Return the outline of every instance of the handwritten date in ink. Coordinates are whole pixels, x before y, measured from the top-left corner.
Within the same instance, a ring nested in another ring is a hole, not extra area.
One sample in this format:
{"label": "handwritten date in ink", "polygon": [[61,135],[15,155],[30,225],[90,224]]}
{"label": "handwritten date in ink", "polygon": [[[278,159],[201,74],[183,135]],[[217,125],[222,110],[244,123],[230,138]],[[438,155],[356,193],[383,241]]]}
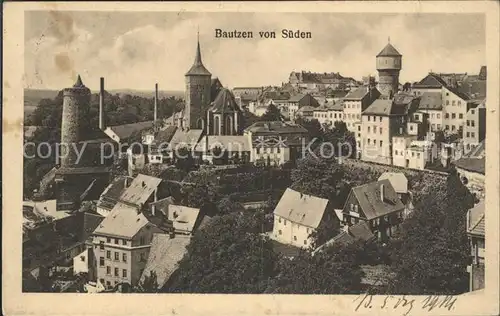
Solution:
{"label": "handwritten date in ink", "polygon": [[430,311],[434,309],[443,309],[452,310],[457,299],[456,297],[450,296],[427,296],[422,299],[409,299],[406,295],[398,296],[400,295],[377,296],[368,294],[364,294],[357,297],[353,302],[355,302],[355,311],[364,309],[368,310],[373,309],[391,309],[403,311],[403,316],[408,316],[414,308],[421,308],[421,310]]}

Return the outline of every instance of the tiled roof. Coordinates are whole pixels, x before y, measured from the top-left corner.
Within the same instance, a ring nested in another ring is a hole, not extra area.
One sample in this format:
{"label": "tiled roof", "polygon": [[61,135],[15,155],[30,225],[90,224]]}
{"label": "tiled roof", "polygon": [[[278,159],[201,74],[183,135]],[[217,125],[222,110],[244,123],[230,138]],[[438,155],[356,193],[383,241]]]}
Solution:
{"label": "tiled roof", "polygon": [[143,226],[149,223],[143,213],[138,213],[137,208],[129,206],[122,203],[118,203],[96,229],[93,234],[100,234],[120,237],[131,238],[137,234]]}
{"label": "tiled roof", "polygon": [[299,109],[298,109],[297,113],[312,112],[316,110],[316,108],[311,106],[304,106]]}
{"label": "tiled roof", "polygon": [[168,207],[168,220],[172,220],[175,231],[191,233],[194,229],[197,221],[200,214],[200,209],[177,205],[171,204]]}
{"label": "tiled roof", "polygon": [[255,134],[269,134],[292,133],[307,133],[308,131],[303,127],[301,125],[284,122],[278,121],[269,121],[265,122],[261,121],[253,124],[245,129],[245,131],[254,133]]}
{"label": "tiled roof", "polygon": [[345,90],[331,90],[327,91],[327,96],[329,97],[340,98],[344,98],[349,92]]}
{"label": "tiled roof", "polygon": [[328,200],[310,195],[304,194],[291,189],[287,188],[277,205],[274,211],[274,215],[281,217],[295,223],[313,228],[317,228],[322,220],[325,211],[328,205]]}
{"label": "tiled roof", "polygon": [[171,150],[179,148],[186,146],[189,148],[193,148],[199,141],[203,132],[204,131],[200,129],[196,129],[184,130],[178,128],[175,133],[171,140],[168,148]]}
{"label": "tiled roof", "polygon": [[158,143],[163,143],[170,142],[174,135],[177,129],[177,127],[175,126],[169,126],[164,129],[165,130],[160,130],[157,134],[155,138],[155,141]]}
{"label": "tiled roof", "polygon": [[201,55],[200,45],[198,40],[197,47],[197,49],[194,63],[187,73],[186,72],[186,76],[193,75],[197,75],[210,76],[211,74],[205,67],[202,62]]}
{"label": "tiled roof", "polygon": [[393,104],[392,100],[384,99],[377,99],[361,114],[367,114],[386,115],[390,115],[392,111],[393,105]]}
{"label": "tiled roof", "polygon": [[212,107],[209,110],[215,113],[238,112],[241,111],[235,100],[233,95],[228,89],[224,88],[222,88],[219,92],[213,103]]}
{"label": "tiled roof", "polygon": [[297,94],[290,96],[289,100],[287,101],[292,102],[298,102],[306,95],[298,93],[300,94]]}
{"label": "tiled roof", "polygon": [[[118,176],[111,182],[103,192],[97,204],[97,208],[98,207],[110,210],[115,206],[119,199],[122,193],[125,188],[125,184],[128,177],[124,176]],[[128,181],[132,181],[129,178]]]}
{"label": "tiled roof", "polygon": [[208,148],[212,149],[216,147],[220,147],[221,149],[225,149],[229,151],[250,151],[251,147],[247,136],[233,135],[211,135],[209,136],[203,136],[202,138],[195,147],[195,151],[206,152],[207,142],[207,137],[208,137]]}
{"label": "tiled roof", "polygon": [[349,227],[348,230],[350,235],[357,240],[369,241],[374,239],[375,237],[367,223],[364,221],[362,221]]}
{"label": "tiled roof", "polygon": [[178,263],[183,257],[186,252],[187,252],[186,247],[190,242],[190,238],[185,236],[176,236],[173,238],[166,234],[154,234],[153,237],[147,262],[143,272],[140,278],[140,283],[144,281],[146,276],[149,277],[152,271],[156,274],[158,288],[162,288],[168,281],[177,268]]}
{"label": "tiled roof", "polygon": [[469,211],[469,220],[468,224],[467,231],[472,234],[485,236],[485,207],[484,200],[482,200],[475,206],[471,209]]}
{"label": "tiled roof", "polygon": [[365,87],[360,87],[353,90],[351,90],[344,98],[344,100],[360,100],[364,98],[369,92],[369,90]]}
{"label": "tiled roof", "polygon": [[83,233],[82,240],[86,240],[94,231],[104,219],[106,217],[100,216],[102,215],[86,212],[83,215]]}
{"label": "tiled roof", "polygon": [[485,173],[485,159],[484,157],[482,158],[462,158],[454,162],[455,166],[462,169],[472,172],[479,173],[484,175]]}
{"label": "tiled roof", "polygon": [[343,104],[339,102],[335,103],[336,102],[329,102],[324,105],[329,109],[327,110],[334,111],[343,111]]}
{"label": "tiled roof", "polygon": [[425,92],[421,95],[421,99],[419,105],[419,109],[422,110],[442,110],[442,96],[441,92]]}
{"label": "tiled roof", "polygon": [[[385,180],[378,181],[355,187],[352,190],[352,194],[354,194],[363,212],[368,220],[376,218],[399,211],[403,210],[404,206],[396,193],[389,180],[385,179]],[[384,200],[381,200],[381,184],[384,188]],[[343,210],[346,211],[347,203]]]}
{"label": "tiled roof", "polygon": [[397,193],[408,193],[408,181],[406,177],[403,173],[399,172],[385,172],[378,178],[378,182],[385,179],[389,180],[394,189]]}
{"label": "tiled roof", "polygon": [[403,56],[389,43],[379,52],[381,53],[377,54],[377,57],[382,56]]}
{"label": "tiled roof", "polygon": [[159,185],[161,183],[162,179],[141,174],[138,174],[133,180],[129,186],[124,190],[120,197],[120,201],[138,206],[144,205],[144,204],[153,193]]}
{"label": "tiled roof", "polygon": [[142,121],[144,122],[140,122],[134,123],[121,125],[111,126],[107,127],[110,129],[122,140],[129,138],[133,135],[142,131],[145,129],[152,128],[153,126],[154,121]]}
{"label": "tiled roof", "polygon": [[437,75],[433,73],[430,73],[420,81],[419,82],[414,84],[412,88],[439,88],[446,87],[447,85],[445,81]]}

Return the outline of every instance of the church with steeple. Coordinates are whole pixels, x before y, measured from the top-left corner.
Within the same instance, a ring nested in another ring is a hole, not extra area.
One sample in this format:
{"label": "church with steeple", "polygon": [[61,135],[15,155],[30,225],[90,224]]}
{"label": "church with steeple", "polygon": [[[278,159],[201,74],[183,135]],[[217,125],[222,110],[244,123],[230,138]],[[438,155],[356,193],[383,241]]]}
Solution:
{"label": "church with steeple", "polygon": [[[202,53],[198,36],[194,63],[185,74],[185,105],[183,110],[174,114],[166,120],[168,124],[178,127],[170,143],[170,150],[175,151],[175,147],[187,145],[199,153],[201,157],[208,158],[213,146],[222,147],[229,151],[230,142],[240,142],[246,144],[247,140],[243,135],[243,113],[231,91],[223,86],[217,78],[212,78],[212,74],[204,65],[202,59]],[[238,150],[240,156],[247,150],[245,145]]]}

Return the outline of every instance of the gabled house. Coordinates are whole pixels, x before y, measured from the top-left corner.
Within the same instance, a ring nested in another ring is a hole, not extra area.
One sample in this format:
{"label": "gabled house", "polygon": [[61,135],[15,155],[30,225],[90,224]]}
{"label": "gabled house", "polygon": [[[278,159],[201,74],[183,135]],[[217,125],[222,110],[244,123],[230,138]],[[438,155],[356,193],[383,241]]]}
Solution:
{"label": "gabled house", "polygon": [[274,224],[272,236],[278,242],[304,248],[310,247],[313,241],[310,235],[317,230],[320,225],[323,221],[335,220],[333,208],[328,199],[321,198],[299,192],[289,188],[283,194],[274,211]]}
{"label": "gabled house", "polygon": [[367,223],[373,233],[382,241],[386,240],[393,235],[394,231],[402,221],[405,207],[388,179],[373,182],[352,188],[343,209],[343,224],[348,226],[356,224],[363,221]]}

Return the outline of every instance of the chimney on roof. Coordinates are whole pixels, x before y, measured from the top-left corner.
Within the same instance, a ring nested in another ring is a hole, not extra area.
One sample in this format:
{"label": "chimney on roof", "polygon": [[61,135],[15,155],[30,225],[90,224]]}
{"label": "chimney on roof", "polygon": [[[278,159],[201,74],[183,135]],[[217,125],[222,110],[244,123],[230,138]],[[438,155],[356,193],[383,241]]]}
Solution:
{"label": "chimney on roof", "polygon": [[158,83],[155,84],[155,88],[154,105],[154,120],[156,123],[157,119],[157,112],[158,96]]}
{"label": "chimney on roof", "polygon": [[142,182],[142,186],[143,188],[146,187],[146,184],[143,180]]}
{"label": "chimney on roof", "polygon": [[175,231],[173,230],[171,231],[170,231],[169,235],[170,239],[174,239],[175,237]]}
{"label": "chimney on roof", "polygon": [[380,200],[383,201],[384,201],[384,191],[385,187],[384,189],[384,184],[381,184],[380,187]]}
{"label": "chimney on roof", "polygon": [[104,112],[103,114],[104,108],[103,110],[104,104],[104,79],[102,76],[100,79],[100,84],[99,103],[99,129],[104,130]]}

